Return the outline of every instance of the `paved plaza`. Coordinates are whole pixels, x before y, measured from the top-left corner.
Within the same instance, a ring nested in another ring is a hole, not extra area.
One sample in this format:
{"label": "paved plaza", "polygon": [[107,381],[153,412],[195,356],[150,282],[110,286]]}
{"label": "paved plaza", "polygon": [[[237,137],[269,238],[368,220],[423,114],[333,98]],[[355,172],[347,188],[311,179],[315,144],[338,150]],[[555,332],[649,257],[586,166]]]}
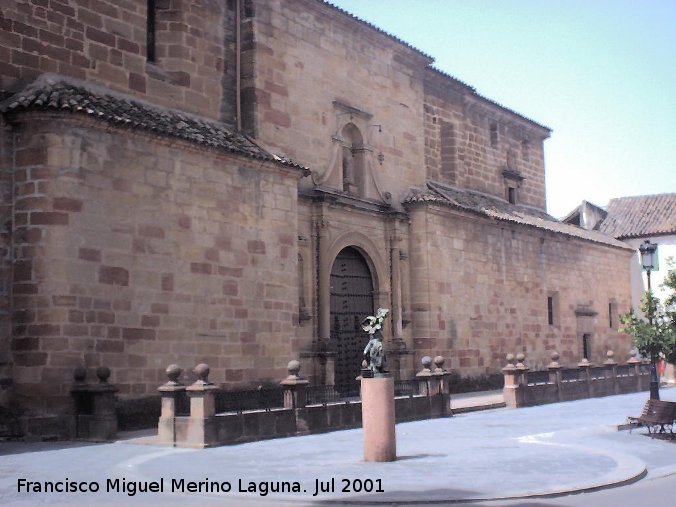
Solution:
{"label": "paved plaza", "polygon": [[[107,445],[64,442],[0,443],[0,505],[238,505],[399,504],[442,503],[555,495],[592,490],[659,477],[674,476],[676,495],[676,442],[645,436],[647,430],[617,431],[617,425],[625,422],[627,416],[639,414],[648,396],[646,392],[518,409],[501,408],[457,414],[451,418],[397,424],[397,462],[368,464],[362,460],[362,431],[358,429],[200,450],[180,449],[152,445],[152,437],[127,438]],[[460,408],[499,402],[499,395],[458,397],[453,406]],[[43,492],[48,482],[59,482],[64,492]],[[661,389],[662,398],[676,401],[676,389]]]}

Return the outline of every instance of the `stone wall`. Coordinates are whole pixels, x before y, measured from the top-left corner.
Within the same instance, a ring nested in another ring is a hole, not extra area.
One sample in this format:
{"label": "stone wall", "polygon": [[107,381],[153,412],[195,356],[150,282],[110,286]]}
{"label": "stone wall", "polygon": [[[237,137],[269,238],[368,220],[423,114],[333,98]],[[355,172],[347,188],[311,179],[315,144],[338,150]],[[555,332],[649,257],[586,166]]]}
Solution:
{"label": "stone wall", "polygon": [[[369,174],[357,194],[382,201],[382,193],[391,192],[393,203],[398,204],[409,186],[424,182],[422,114],[423,88],[419,73],[432,59],[316,0],[256,1],[253,29],[255,60],[248,63],[249,74],[244,81],[245,95],[254,99],[252,127],[258,138],[275,152],[282,153],[314,170],[316,177],[303,183],[308,189],[314,183],[342,190],[341,148],[347,143],[344,128],[351,123],[359,129],[364,147],[364,170]],[[382,164],[377,158],[381,152],[383,156]]]}
{"label": "stone wall", "polygon": [[[421,355],[442,352],[461,375],[496,373],[506,352],[526,351],[536,367],[547,362],[545,350],[559,349],[564,360],[580,357],[581,335],[588,334],[592,360],[610,347],[623,355],[630,339],[607,325],[610,302],[619,314],[629,309],[628,254],[625,250],[442,207],[404,207],[403,202],[431,180],[508,199],[507,186],[516,188],[516,203],[545,210],[543,142],[550,130],[478,95],[471,87],[430,68],[432,58],[371,25],[319,0],[156,0],[155,59],[148,62],[146,2],[99,0],[6,0],[0,14],[0,99],[44,73],[55,72],[97,84],[95,92],[129,102],[128,94],[154,104],[192,113],[233,126],[240,120],[259,145],[311,168],[311,176],[303,177],[289,165],[264,162],[208,149],[209,140],[194,144],[158,136],[123,128],[119,117],[109,124],[58,113],[21,113],[16,125],[0,124],[0,326],[0,389],[12,383],[20,406],[50,414],[53,399],[67,400],[72,367],[110,367],[123,398],[152,393],[165,363],[208,361],[214,367],[213,381],[227,385],[258,384],[279,376],[284,366],[279,358],[312,357],[311,381],[332,384],[330,307],[330,271],[341,248],[353,247],[363,255],[374,281],[374,304],[392,309],[385,336],[395,378],[410,378]],[[241,6],[241,73],[237,76],[236,5]],[[548,325],[547,299],[554,305],[555,323]],[[7,318],[13,305],[11,334]],[[240,98],[243,114],[236,118]],[[177,135],[179,120],[170,126]]]}
{"label": "stone wall", "polygon": [[104,365],[115,371],[110,381],[119,386],[121,396],[140,396],[154,391],[166,362],[209,360],[214,366],[214,380],[230,386],[280,377],[288,357],[294,355],[292,339],[297,318],[296,169],[196,148],[188,144],[121,129],[109,128],[98,122],[58,115],[25,114],[17,128],[14,233],[14,391],[23,408],[47,412],[66,409],[54,399],[67,399],[73,367],[83,364],[89,369]]}
{"label": "stone wall", "polygon": [[[618,313],[626,313],[630,309],[628,262],[633,253],[630,249],[614,248],[520,225],[494,221],[447,209],[430,207],[411,209],[411,295],[413,302],[413,345],[417,356],[437,351],[451,360],[447,365],[465,375],[497,372],[506,353],[522,350],[528,357],[532,368],[540,369],[549,362],[549,351],[558,349],[564,362],[577,362],[582,355],[582,334],[590,334],[590,361],[603,360],[608,349],[616,350],[618,357],[626,357],[631,347],[631,337],[618,333],[616,321],[611,329],[609,321],[609,302],[615,302]],[[553,297],[554,325],[548,325],[548,297]]]}
{"label": "stone wall", "polygon": [[[219,0],[156,0],[156,57],[154,62],[147,59],[147,2],[107,0],[5,0],[0,15],[0,97],[14,91],[44,73],[56,73],[97,83],[118,91],[127,92],[157,103],[233,123],[234,88],[234,58],[232,52],[234,25],[233,3]],[[231,105],[222,108],[222,103]]]}
{"label": "stone wall", "polygon": [[12,362],[10,346],[10,340],[12,324],[11,319],[11,291],[12,279],[11,240],[13,196],[11,163],[12,157],[12,138],[11,129],[0,115],[0,428],[2,424],[2,407],[6,407],[9,401],[9,390],[12,384]]}
{"label": "stone wall", "polygon": [[[506,199],[505,185],[510,182],[517,186],[517,203],[545,210],[544,149],[543,142],[549,134],[548,129],[508,111],[496,107],[440,73],[430,70],[426,72],[425,87],[424,125],[425,131],[425,160],[428,178],[458,187],[473,189]],[[507,170],[517,173],[525,179],[511,180],[502,173]]]}

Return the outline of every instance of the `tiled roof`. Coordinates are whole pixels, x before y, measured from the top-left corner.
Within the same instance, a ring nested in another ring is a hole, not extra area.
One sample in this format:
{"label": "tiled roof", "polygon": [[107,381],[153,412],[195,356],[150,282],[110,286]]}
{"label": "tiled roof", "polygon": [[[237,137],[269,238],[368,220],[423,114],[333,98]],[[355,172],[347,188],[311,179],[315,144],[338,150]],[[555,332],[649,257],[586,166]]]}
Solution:
{"label": "tiled roof", "polygon": [[597,231],[590,231],[563,223],[542,211],[522,205],[515,205],[494,197],[474,191],[443,186],[437,183],[428,182],[425,190],[413,190],[404,201],[404,206],[434,204],[459,209],[494,219],[523,225],[615,247],[630,249],[628,245],[624,243]]}
{"label": "tiled roof", "polygon": [[676,234],[676,193],[626,197],[611,199],[607,207],[608,215],[598,227],[601,232],[616,238],[629,238]]}
{"label": "tiled roof", "polygon": [[287,159],[281,158],[265,150],[243,134],[228,129],[224,125],[174,110],[164,109],[125,95],[118,94],[88,83],[71,80],[59,75],[45,74],[22,90],[0,104],[0,113],[28,111],[58,111],[85,115],[120,126],[140,129],[184,140],[219,150],[278,163],[306,171],[305,167]]}

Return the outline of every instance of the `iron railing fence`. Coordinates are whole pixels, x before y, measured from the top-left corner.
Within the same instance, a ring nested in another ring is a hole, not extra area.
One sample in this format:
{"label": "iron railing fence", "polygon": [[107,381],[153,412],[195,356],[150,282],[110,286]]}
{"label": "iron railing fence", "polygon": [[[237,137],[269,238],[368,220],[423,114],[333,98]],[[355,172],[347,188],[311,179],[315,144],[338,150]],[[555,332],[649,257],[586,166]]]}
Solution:
{"label": "iron railing fence", "polygon": [[281,387],[262,387],[257,389],[239,390],[220,390],[216,393],[215,400],[215,405],[216,413],[239,412],[250,410],[268,410],[276,408],[282,408],[284,405],[284,389]]}
{"label": "iron railing fence", "polygon": [[420,385],[419,381],[415,380],[395,380],[394,385],[394,392],[395,396],[414,396],[420,394]]}
{"label": "iron railing fence", "polygon": [[580,370],[576,368],[562,368],[560,374],[561,372],[561,380],[564,382],[568,382],[575,381],[579,380],[580,376]]}
{"label": "iron railing fence", "polygon": [[354,384],[324,385],[316,385],[307,387],[307,405],[314,405],[341,402],[360,401],[360,391],[359,384]]}
{"label": "iron railing fence", "polygon": [[600,367],[591,367],[590,370],[591,378],[593,379],[600,380],[612,377],[612,371],[609,372],[607,368],[602,366]]}
{"label": "iron railing fence", "polygon": [[538,384],[545,384],[549,382],[549,371],[527,371],[527,382],[529,385]]}
{"label": "iron railing fence", "polygon": [[615,368],[617,368],[617,375],[621,377],[631,376],[635,376],[635,369],[634,365],[628,364],[626,365],[619,365]]}
{"label": "iron railing fence", "polygon": [[[253,410],[269,410],[284,407],[284,388],[274,386],[254,389],[238,390],[219,390],[215,397],[216,413],[239,412]],[[356,383],[344,385],[314,385],[306,387],[307,405],[360,401],[360,386]],[[412,396],[420,394],[419,383],[415,380],[397,380],[394,384],[395,396]],[[187,412],[187,406],[182,408],[181,412]]]}

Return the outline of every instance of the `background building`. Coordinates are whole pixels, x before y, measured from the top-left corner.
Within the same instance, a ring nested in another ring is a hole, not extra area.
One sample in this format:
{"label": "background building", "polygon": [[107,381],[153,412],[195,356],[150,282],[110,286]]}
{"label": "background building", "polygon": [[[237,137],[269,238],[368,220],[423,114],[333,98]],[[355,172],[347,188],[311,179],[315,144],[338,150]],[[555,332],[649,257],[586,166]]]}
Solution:
{"label": "background building", "polygon": [[288,360],[299,356],[312,382],[342,385],[352,381],[359,368],[364,339],[357,323],[380,306],[393,310],[385,333],[391,368],[397,378],[410,378],[423,355],[445,355],[449,367],[465,375],[498,373],[508,352],[525,352],[532,368],[544,367],[555,349],[565,362],[602,361],[609,347],[621,358],[631,349],[631,339],[617,332],[617,314],[630,308],[629,246],[605,234],[561,223],[546,213],[543,145],[549,129],[478,94],[472,87],[431,67],[434,59],[393,36],[320,0],[97,2],[54,0],[48,9],[39,3],[10,2],[1,12],[0,90],[5,98],[1,107],[3,337],[0,343],[2,407],[21,416],[26,431],[66,434],[73,367],[108,365],[123,397],[149,396],[163,380],[166,364],[210,363],[213,380],[230,388],[282,379]]}

